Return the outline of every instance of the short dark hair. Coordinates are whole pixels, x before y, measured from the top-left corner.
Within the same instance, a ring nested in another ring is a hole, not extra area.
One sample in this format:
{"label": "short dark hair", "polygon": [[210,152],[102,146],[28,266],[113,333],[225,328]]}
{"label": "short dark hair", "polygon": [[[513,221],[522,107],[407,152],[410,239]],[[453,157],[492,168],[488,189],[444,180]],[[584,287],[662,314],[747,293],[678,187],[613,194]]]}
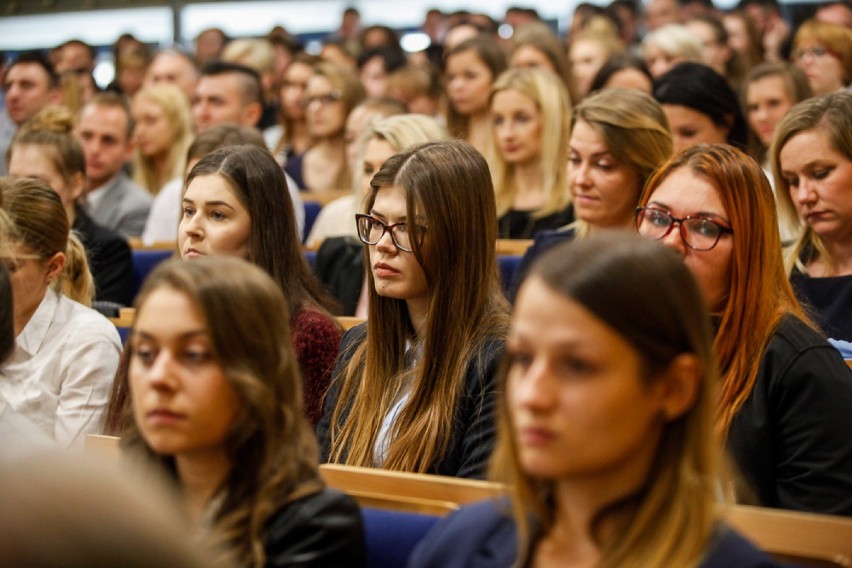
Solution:
{"label": "short dark hair", "polygon": [[54,66],[50,61],[46,55],[41,52],[36,50],[22,52],[9,66],[6,73],[18,64],[34,64],[42,67],[48,76],[50,88],[58,88],[59,84],[59,76],[56,71]]}
{"label": "short dark hair", "polygon": [[132,115],[130,106],[126,97],[118,93],[110,91],[105,91],[100,93],[95,94],[91,100],[85,104],[84,108],[92,106],[99,106],[117,108],[123,111],[127,119],[127,127],[126,131],[128,140],[132,137],[135,127],[135,122]]}
{"label": "short dark hair", "polygon": [[201,77],[208,76],[215,76],[231,74],[236,75],[240,80],[240,82],[244,103],[248,104],[256,102],[262,106],[264,105],[263,90],[259,73],[252,68],[238,63],[220,60],[216,59],[207,63],[201,68]]}

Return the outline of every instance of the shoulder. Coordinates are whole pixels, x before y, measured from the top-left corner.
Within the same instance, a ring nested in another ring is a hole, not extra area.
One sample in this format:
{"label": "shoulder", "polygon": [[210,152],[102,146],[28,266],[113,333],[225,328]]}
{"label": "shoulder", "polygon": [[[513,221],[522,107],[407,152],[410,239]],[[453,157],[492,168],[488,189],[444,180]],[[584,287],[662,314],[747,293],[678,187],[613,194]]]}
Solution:
{"label": "shoulder", "polygon": [[438,522],[435,526],[418,545],[412,554],[410,566],[418,568],[435,567],[447,568],[454,567],[492,567],[511,566],[517,555],[517,541],[516,528],[508,502],[501,501],[487,501],[466,506]]}
{"label": "shoulder", "polygon": [[352,566],[357,567],[366,565],[366,554],[361,517],[357,504],[348,496],[340,492],[326,488],[286,504],[268,521],[265,550],[267,555],[266,566],[282,567],[287,566]]}
{"label": "shoulder", "polygon": [[137,184],[125,174],[122,174],[116,185],[121,191],[127,200],[150,205],[154,198],[147,191]]}
{"label": "shoulder", "polygon": [[769,338],[761,363],[762,373],[775,380],[793,379],[806,370],[808,375],[824,374],[823,370],[829,370],[828,376],[837,375],[847,381],[849,373],[839,353],[822,335],[795,316],[785,316]]}
{"label": "shoulder", "polygon": [[68,339],[75,341],[85,342],[96,341],[107,339],[120,345],[120,339],[114,325],[100,313],[63,295],[60,295],[59,304],[54,317],[54,322],[62,326],[63,332],[68,334]]}
{"label": "shoulder", "polygon": [[718,529],[707,550],[704,558],[699,568],[726,568],[734,566],[738,568],[779,568],[783,565],[775,561],[738,533],[729,527],[723,525]]}

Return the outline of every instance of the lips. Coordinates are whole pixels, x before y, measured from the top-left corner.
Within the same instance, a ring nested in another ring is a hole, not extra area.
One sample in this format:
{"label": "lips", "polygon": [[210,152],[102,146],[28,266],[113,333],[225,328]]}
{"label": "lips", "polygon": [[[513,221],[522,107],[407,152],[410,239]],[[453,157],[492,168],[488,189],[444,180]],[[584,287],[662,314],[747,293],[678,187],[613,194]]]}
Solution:
{"label": "lips", "polygon": [[373,268],[374,275],[377,277],[382,278],[392,277],[400,274],[399,271],[384,263],[376,263]]}
{"label": "lips", "polygon": [[555,441],[557,437],[556,433],[548,429],[540,427],[523,427],[518,432],[518,440],[520,445],[527,447],[538,447],[550,445]]}
{"label": "lips", "polygon": [[183,256],[186,258],[197,258],[205,255],[201,252],[194,248],[188,248],[185,252]]}
{"label": "lips", "polygon": [[145,415],[147,421],[152,424],[164,426],[167,425],[172,425],[186,420],[186,415],[167,409],[156,409],[149,412]]}

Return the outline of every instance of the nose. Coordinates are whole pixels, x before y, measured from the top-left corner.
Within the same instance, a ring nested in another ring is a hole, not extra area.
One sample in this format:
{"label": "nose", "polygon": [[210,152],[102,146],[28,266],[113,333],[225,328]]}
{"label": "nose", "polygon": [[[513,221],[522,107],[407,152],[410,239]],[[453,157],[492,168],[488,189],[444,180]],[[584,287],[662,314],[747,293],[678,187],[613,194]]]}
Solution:
{"label": "nose", "polygon": [[681,236],[680,223],[675,221],[669,229],[668,233],[661,239],[661,243],[683,256],[686,252],[686,246]]}
{"label": "nose", "polygon": [[590,169],[588,163],[582,162],[576,165],[569,164],[569,172],[575,184],[583,186],[587,186],[591,185]]}
{"label": "nose", "polygon": [[180,227],[186,235],[196,240],[203,238],[203,233],[201,225],[198,220],[199,214],[197,212],[188,217],[182,217]]}
{"label": "nose", "polygon": [[394,243],[391,236],[391,231],[386,230],[375,245],[377,250],[382,252],[386,254],[394,254],[397,252],[397,248]]}
{"label": "nose", "polygon": [[555,403],[556,397],[552,391],[550,370],[547,361],[541,358],[535,358],[532,363],[518,378],[514,383],[515,399],[520,405],[532,411],[543,412],[551,408]]}
{"label": "nose", "polygon": [[165,391],[172,390],[175,388],[175,383],[173,369],[174,359],[171,353],[167,350],[161,350],[157,355],[154,361],[147,370],[146,374],[148,382],[153,389]]}
{"label": "nose", "polygon": [[794,201],[801,205],[812,203],[816,200],[816,193],[812,184],[808,180],[801,178],[795,187],[791,186],[790,190]]}

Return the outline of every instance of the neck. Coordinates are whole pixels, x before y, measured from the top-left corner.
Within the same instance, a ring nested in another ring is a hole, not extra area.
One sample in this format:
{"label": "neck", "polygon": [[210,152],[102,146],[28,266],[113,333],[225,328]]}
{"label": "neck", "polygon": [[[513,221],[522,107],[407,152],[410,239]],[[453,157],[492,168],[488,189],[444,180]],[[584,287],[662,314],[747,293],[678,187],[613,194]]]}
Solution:
{"label": "neck", "polygon": [[293,121],[291,124],[291,131],[288,135],[292,149],[297,154],[301,154],[305,152],[310,145],[310,135],[308,131],[306,122],[302,120],[300,121]]}
{"label": "neck", "polygon": [[476,148],[479,152],[484,154],[487,140],[491,126],[490,121],[490,115],[486,110],[485,112],[477,113],[470,116],[469,121],[469,127],[467,141]]}
{"label": "neck", "polygon": [[417,299],[406,300],[409,317],[414,328],[415,333],[420,337],[425,330],[425,323],[427,318],[429,301],[428,298],[423,298]]}
{"label": "neck", "polygon": [[513,166],[513,182],[515,195],[513,206],[518,209],[523,210],[529,210],[538,209],[544,206],[547,200],[546,192],[543,183],[544,176],[537,161],[526,163]]}
{"label": "neck", "polygon": [[327,137],[317,139],[313,147],[312,148],[324,153],[340,153],[345,156],[345,139],[341,132]]}
{"label": "neck", "polygon": [[176,460],[177,470],[181,485],[184,491],[187,512],[193,524],[197,526],[200,522],[208,505],[219,489],[231,470],[231,465],[224,451],[220,449],[177,455]]}
{"label": "neck", "polygon": [[38,298],[38,302],[35,302],[31,305],[19,310],[15,308],[13,317],[14,323],[14,332],[16,337],[22,332],[31,319],[43,300],[49,287],[46,284]]}
{"label": "neck", "polygon": [[812,274],[812,276],[843,276],[852,275],[852,238],[844,241],[825,241],[825,246],[828,256],[832,260],[832,266],[829,270],[826,263],[822,260],[820,270],[823,274]]}
{"label": "neck", "polygon": [[621,229],[630,230],[634,228],[633,219],[632,215],[626,219],[619,222],[615,221],[611,223],[601,224],[588,224],[588,233],[591,234],[604,230]]}

